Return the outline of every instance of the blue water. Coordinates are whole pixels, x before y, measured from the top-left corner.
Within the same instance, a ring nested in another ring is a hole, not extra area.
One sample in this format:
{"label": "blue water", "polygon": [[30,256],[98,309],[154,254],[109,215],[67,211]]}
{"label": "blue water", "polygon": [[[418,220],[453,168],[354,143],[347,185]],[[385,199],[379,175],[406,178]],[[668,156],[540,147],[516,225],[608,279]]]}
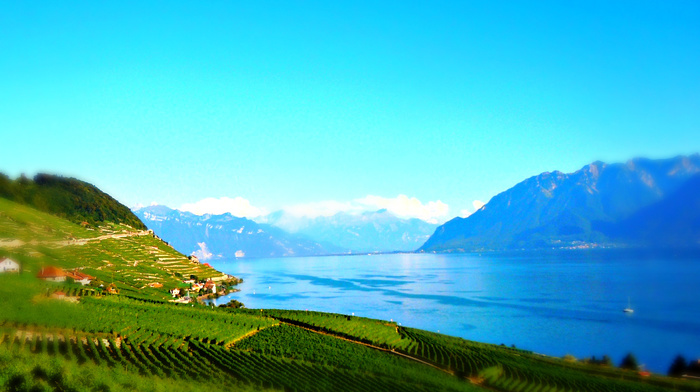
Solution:
{"label": "blue water", "polygon": [[[306,309],[347,314],[396,321],[404,325],[490,343],[511,345],[551,356],[573,355],[578,358],[608,354],[616,364],[630,351],[650,370],[665,373],[674,357],[679,353],[690,359],[700,358],[700,258],[648,257],[616,252],[612,254],[600,253],[564,253],[541,256],[499,256],[414,254],[235,260],[210,262],[214,267],[245,280],[239,287],[241,291],[219,299],[221,304],[234,297],[250,308]],[[635,312],[629,315],[621,311],[628,305],[628,297]]]}

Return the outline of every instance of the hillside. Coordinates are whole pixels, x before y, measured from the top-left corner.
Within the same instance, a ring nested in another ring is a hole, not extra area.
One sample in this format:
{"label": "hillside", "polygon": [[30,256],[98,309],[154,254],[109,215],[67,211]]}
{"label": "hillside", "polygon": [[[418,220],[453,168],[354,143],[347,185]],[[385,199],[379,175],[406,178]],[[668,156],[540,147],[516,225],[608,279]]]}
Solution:
{"label": "hillside", "polygon": [[355,214],[341,212],[331,216],[321,216],[314,218],[296,217],[281,211],[271,214],[265,218],[267,222],[290,232],[302,235],[320,243],[333,244],[352,253],[404,251],[412,251],[425,242],[438,226],[419,219],[402,219],[385,210],[379,210]]}
{"label": "hillside", "polygon": [[230,214],[214,215],[198,215],[169,208],[165,206],[150,206],[135,210],[134,213],[157,234],[185,254],[196,254],[200,259],[219,258],[251,257],[256,258],[294,256],[309,256],[336,253],[342,253],[342,249],[332,246],[326,246],[302,236],[288,233],[281,229],[265,224],[260,224],[245,218],[236,217]]}
{"label": "hillside", "polygon": [[[138,297],[166,299],[170,297],[168,289],[180,286],[184,278],[194,275],[202,279],[209,278],[225,279],[225,275],[210,267],[190,260],[148,231],[134,231],[130,227],[126,231],[122,225],[109,224],[96,229],[86,228],[58,217],[0,198],[0,257],[9,257],[21,263],[26,272],[36,274],[42,267],[55,266],[67,270],[76,269],[95,278],[93,286],[115,284],[118,290],[126,294]],[[164,285],[158,288],[149,287],[149,283]]]}
{"label": "hillside", "polygon": [[[0,255],[21,262],[21,273],[0,272],[0,390],[16,391],[41,390],[88,391],[161,391],[185,388],[252,391],[267,390],[318,391],[518,391],[522,390],[651,392],[669,390],[700,392],[700,383],[657,376],[646,377],[607,365],[565,361],[507,347],[485,344],[409,328],[396,323],[346,315],[288,310],[215,308],[198,302],[184,304],[167,302],[167,289],[189,274],[216,278],[221,273],[188,259],[148,231],[119,230],[119,224],[88,228],[7,200],[0,200]],[[98,279],[84,287],[78,283],[42,281],[36,277],[40,268],[50,265],[87,272]],[[108,293],[99,284],[116,283],[118,293]],[[147,283],[161,282],[165,287],[149,287]]]}
{"label": "hillside", "polygon": [[[700,247],[700,175],[694,175],[677,190],[661,200],[643,208],[617,223],[608,226],[602,225],[600,230],[614,240],[625,241],[629,243],[649,244],[658,246],[678,248],[689,247]],[[674,230],[669,230],[670,226]]]}
{"label": "hillside", "polygon": [[[661,160],[635,159],[623,164],[609,164],[594,162],[573,173],[548,172],[532,177],[493,197],[483,208],[466,218],[456,218],[439,227],[426,243],[421,247],[419,251],[469,251],[607,246],[623,246],[644,244],[644,238],[612,235],[613,227],[642,209],[661,202],[678,190],[696,174],[700,172],[700,155]],[[656,221],[666,231],[672,234],[678,222]],[[682,209],[681,216],[687,215],[692,204],[681,204],[674,207]]]}
{"label": "hillside", "polygon": [[42,211],[63,217],[72,222],[77,223],[85,222],[93,226],[97,226],[109,222],[126,225],[138,230],[145,230],[146,226],[126,207],[107,194],[90,184],[76,179],[46,174],[37,174],[33,180],[22,176],[13,180],[0,172],[0,197],[8,199],[24,205],[30,206]]}

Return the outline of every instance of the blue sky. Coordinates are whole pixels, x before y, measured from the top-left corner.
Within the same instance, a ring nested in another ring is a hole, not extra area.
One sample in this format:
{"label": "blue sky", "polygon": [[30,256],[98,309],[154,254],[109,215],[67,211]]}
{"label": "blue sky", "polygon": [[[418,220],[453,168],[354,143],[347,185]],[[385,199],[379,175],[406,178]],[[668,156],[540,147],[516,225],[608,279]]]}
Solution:
{"label": "blue sky", "polygon": [[700,1],[447,2],[311,2],[72,2],[0,3],[0,130],[3,142],[0,170],[12,176],[43,171],[78,177],[97,185],[128,206],[154,201],[175,207],[209,198],[239,198],[260,211],[272,211],[283,207],[309,209],[373,202],[364,206],[407,202],[420,210],[432,203],[444,221],[533,175],[549,170],[574,171],[595,160],[615,162],[638,156],[657,158],[700,152]]}

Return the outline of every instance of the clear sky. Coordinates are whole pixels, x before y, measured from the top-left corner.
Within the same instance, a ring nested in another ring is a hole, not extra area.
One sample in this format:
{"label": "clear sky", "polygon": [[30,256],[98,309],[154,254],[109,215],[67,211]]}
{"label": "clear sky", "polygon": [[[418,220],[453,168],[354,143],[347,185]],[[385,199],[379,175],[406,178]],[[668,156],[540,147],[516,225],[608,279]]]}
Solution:
{"label": "clear sky", "polygon": [[596,1],[506,2],[376,1],[270,1],[0,2],[0,170],[12,176],[43,171],[77,177],[100,187],[128,206],[156,202],[175,207],[209,198],[241,200],[260,210],[345,205],[373,199],[375,205],[408,200],[446,220],[535,174],[555,170],[571,172],[597,159],[616,163],[639,155],[657,158],[700,152],[700,1]]}

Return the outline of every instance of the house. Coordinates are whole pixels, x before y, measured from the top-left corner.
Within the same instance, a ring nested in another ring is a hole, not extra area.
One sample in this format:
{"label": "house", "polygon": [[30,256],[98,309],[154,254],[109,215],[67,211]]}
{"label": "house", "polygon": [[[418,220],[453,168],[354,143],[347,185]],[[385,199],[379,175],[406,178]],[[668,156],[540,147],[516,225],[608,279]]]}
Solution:
{"label": "house", "polygon": [[148,284],[148,286],[152,288],[162,288],[163,286],[163,284],[158,282],[153,282]]}
{"label": "house", "polygon": [[119,291],[114,283],[112,283],[106,287],[106,292],[110,294],[118,294],[119,292]]}
{"label": "house", "polygon": [[37,276],[38,278],[46,281],[59,282],[65,282],[66,278],[66,274],[61,268],[53,266],[42,267]]}
{"label": "house", "polygon": [[189,256],[191,261],[196,263],[200,263],[200,262],[197,256],[193,254]]}
{"label": "house", "polygon": [[180,289],[178,288],[174,288],[170,290],[170,294],[174,297],[176,297],[180,295]]}
{"label": "house", "polygon": [[73,279],[75,283],[79,283],[83,285],[83,286],[92,283],[90,282],[96,278],[94,277],[81,272],[77,269],[72,270],[74,271],[70,271],[66,272],[66,277]]}
{"label": "house", "polygon": [[216,293],[216,284],[211,280],[207,280],[203,288],[206,291],[211,291],[212,293]]}
{"label": "house", "polygon": [[60,291],[53,292],[51,295],[51,298],[62,300],[65,299],[66,295],[66,293],[62,291],[58,290]]}
{"label": "house", "polygon": [[179,303],[189,303],[193,302],[192,298],[190,297],[185,296],[177,299],[171,300],[168,302]]}
{"label": "house", "polygon": [[19,263],[9,258],[0,258],[0,273],[9,272],[19,272],[20,267]]}

